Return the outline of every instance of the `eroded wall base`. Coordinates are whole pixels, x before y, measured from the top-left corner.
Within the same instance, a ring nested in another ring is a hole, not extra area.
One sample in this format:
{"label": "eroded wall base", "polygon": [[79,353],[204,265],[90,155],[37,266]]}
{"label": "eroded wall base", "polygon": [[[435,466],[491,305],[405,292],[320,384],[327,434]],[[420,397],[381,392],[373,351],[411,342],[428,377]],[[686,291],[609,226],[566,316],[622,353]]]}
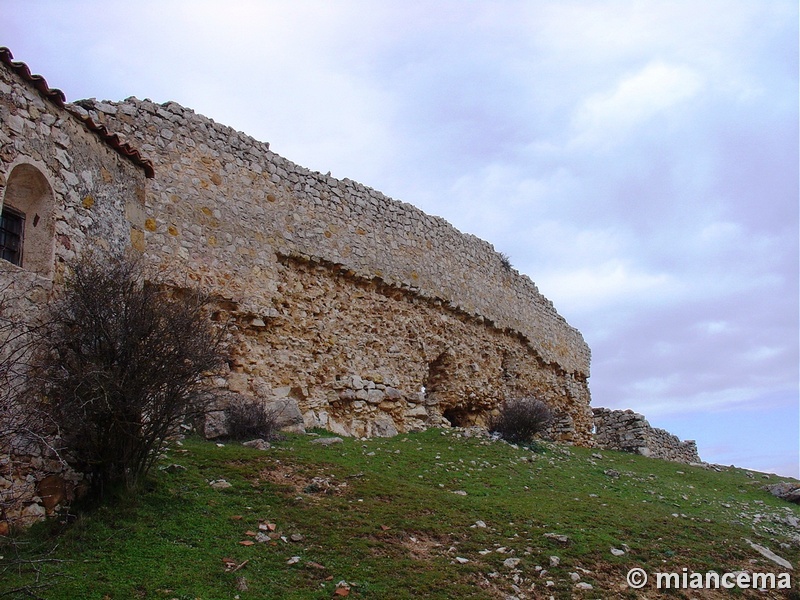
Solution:
{"label": "eroded wall base", "polygon": [[215,318],[235,320],[235,353],[225,382],[229,390],[274,405],[281,401],[288,412],[299,411],[305,427],[322,427],[347,436],[388,436],[432,426],[483,425],[505,398],[533,396],[547,402],[558,416],[557,426],[552,429],[554,439],[590,445],[592,421],[587,382],[541,360],[521,336],[433,301],[376,280],[366,280],[334,265],[280,256],[275,304],[261,315],[241,314],[235,304],[228,304],[230,311]]}

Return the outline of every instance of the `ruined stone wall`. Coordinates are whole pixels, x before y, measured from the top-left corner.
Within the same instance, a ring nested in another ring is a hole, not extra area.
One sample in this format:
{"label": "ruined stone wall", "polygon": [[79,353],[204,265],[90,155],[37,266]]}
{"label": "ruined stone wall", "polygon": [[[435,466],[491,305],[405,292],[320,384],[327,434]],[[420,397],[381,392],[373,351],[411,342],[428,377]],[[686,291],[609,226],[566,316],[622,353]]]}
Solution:
{"label": "ruined stone wall", "polygon": [[691,440],[682,441],[676,436],[662,429],[651,427],[643,415],[627,410],[613,410],[605,408],[594,408],[595,442],[598,447],[637,453],[645,456],[687,463],[696,463],[701,462],[695,441]]}
{"label": "ruined stone wall", "polygon": [[[14,72],[6,62],[0,62],[0,207],[24,209],[26,228],[21,267],[0,260],[0,360],[7,367],[12,338],[21,344],[24,340],[15,337],[29,325],[36,322],[41,309],[49,300],[63,278],[65,266],[77,256],[94,247],[118,250],[128,247],[133,239],[143,244],[145,175],[140,168],[124,158],[74,116],[44,97],[30,81]],[[70,500],[82,477],[66,468],[48,441],[32,437],[23,430],[28,424],[16,408],[9,393],[11,384],[4,370],[0,390],[0,533],[11,524],[26,524],[55,510],[59,504]]]}
{"label": "ruined stone wall", "polygon": [[123,135],[155,163],[156,178],[149,183],[145,209],[145,253],[152,265],[166,276],[199,285],[221,299],[220,309],[237,322],[240,344],[226,383],[234,391],[273,402],[290,397],[308,426],[321,425],[349,434],[401,431],[439,421],[446,412],[452,422],[478,422],[506,396],[538,393],[566,416],[563,438],[588,443],[591,426],[588,385],[590,353],[579,332],[567,324],[529,278],[507,267],[490,244],[460,232],[442,220],[350,180],[341,180],[306,170],[271,152],[268,146],[178,105],[128,99],[120,103],[79,102],[82,111]]}

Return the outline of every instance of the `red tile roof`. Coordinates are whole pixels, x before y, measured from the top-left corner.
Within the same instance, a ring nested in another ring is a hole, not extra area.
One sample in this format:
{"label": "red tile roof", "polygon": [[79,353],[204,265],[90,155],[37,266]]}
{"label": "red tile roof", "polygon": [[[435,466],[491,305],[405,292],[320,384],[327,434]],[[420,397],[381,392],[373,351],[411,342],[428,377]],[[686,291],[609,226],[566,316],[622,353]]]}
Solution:
{"label": "red tile roof", "polygon": [[[152,162],[144,158],[137,149],[120,139],[119,135],[108,130],[104,125],[95,123],[90,117],[81,115],[74,111],[69,111],[75,116],[80,119],[89,130],[93,132],[118,153],[144,169],[147,178],[153,178],[155,173]],[[7,65],[22,79],[32,84],[40,94],[44,98],[60,108],[70,110],[66,103],[66,96],[61,90],[49,87],[43,76],[32,74],[26,63],[14,61],[11,51],[5,47],[0,47],[0,61]]]}

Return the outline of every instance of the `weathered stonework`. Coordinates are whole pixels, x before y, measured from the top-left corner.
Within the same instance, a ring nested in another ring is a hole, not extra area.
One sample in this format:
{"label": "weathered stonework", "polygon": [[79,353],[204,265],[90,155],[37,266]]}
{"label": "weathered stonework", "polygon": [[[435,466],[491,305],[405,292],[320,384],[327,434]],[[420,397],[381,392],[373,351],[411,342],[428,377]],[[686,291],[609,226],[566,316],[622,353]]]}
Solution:
{"label": "weathered stonework", "polygon": [[651,457],[686,463],[697,463],[701,462],[695,441],[691,440],[682,441],[676,436],[662,429],[651,427],[643,415],[636,413],[631,410],[612,410],[605,408],[593,408],[595,431],[594,438],[596,445],[602,448],[631,452]]}
{"label": "weathered stonework", "polygon": [[[278,409],[287,428],[325,427],[341,435],[388,436],[433,425],[481,425],[505,398],[533,395],[547,402],[558,415],[550,436],[573,443],[591,444],[592,418],[588,385],[590,353],[580,333],[567,324],[529,278],[510,268],[489,243],[460,232],[444,221],[353,181],[310,172],[271,152],[268,146],[174,103],[160,105],[132,98],[120,103],[87,101],[67,106],[62,95],[0,48],[0,207],[24,215],[24,251],[20,267],[2,261],[0,290],[14,301],[9,310],[29,323],[59,288],[70,262],[94,248],[142,252],[154,281],[201,288],[216,300],[215,319],[231,323],[234,342],[227,372],[214,382],[230,394],[256,398]],[[33,447],[23,438],[5,439],[0,466],[0,522],[22,523],[52,511],[72,498],[82,477],[65,469],[58,456]],[[223,412],[216,411],[205,425],[209,434],[224,430]]]}
{"label": "weathered stonework", "polygon": [[350,180],[339,180],[301,168],[271,152],[268,146],[174,103],[159,105],[131,98],[121,103],[80,101],[84,114],[124,136],[153,160],[157,176],[148,186],[145,208],[145,255],[167,277],[188,278],[221,300],[221,309],[237,322],[240,342],[226,382],[231,391],[273,402],[288,397],[303,415],[305,426],[322,426],[348,435],[387,435],[444,422],[479,423],[508,396],[537,395],[565,416],[559,437],[575,443],[589,443],[591,434],[588,385],[590,353],[579,332],[567,324],[527,277],[507,267],[491,244],[460,232],[445,222]]}

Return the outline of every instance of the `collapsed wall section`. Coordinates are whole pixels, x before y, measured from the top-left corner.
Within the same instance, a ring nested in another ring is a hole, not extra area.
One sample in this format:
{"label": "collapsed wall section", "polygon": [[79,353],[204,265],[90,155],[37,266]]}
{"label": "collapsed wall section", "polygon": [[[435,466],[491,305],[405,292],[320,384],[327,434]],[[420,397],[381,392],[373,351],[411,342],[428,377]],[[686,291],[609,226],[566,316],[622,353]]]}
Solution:
{"label": "collapsed wall section", "polygon": [[631,410],[613,410],[605,408],[593,408],[595,432],[594,439],[598,447],[635,453],[650,457],[687,463],[701,463],[695,440],[682,441],[676,436],[662,429],[652,427],[644,416]]}
{"label": "collapsed wall section", "polygon": [[221,309],[237,322],[239,347],[226,383],[235,392],[298,407],[306,425],[322,425],[351,434],[400,431],[440,421],[446,411],[450,421],[477,422],[509,395],[538,393],[564,411],[563,439],[588,442],[591,426],[588,384],[590,352],[579,332],[567,324],[529,278],[508,267],[491,245],[413,207],[350,180],[341,180],[304,169],[273,153],[268,146],[174,103],[161,105],[132,98],[120,103],[81,101],[78,109],[124,136],[154,162],[156,175],[147,188],[144,253],[163,277],[199,285],[221,299]]}

